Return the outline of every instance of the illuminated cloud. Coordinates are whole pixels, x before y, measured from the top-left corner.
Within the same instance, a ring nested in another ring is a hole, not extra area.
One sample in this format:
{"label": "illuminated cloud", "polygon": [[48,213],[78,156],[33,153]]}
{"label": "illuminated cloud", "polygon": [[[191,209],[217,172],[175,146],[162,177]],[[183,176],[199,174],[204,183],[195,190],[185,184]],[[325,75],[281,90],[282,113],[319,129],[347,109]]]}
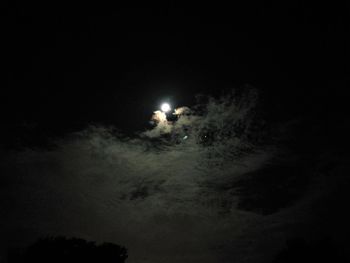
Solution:
{"label": "illuminated cloud", "polygon": [[176,108],[174,112],[174,116],[175,115],[179,116],[185,114],[190,114],[191,111],[190,108],[189,108],[185,106],[177,108]]}
{"label": "illuminated cloud", "polygon": [[[3,245],[7,244],[9,238],[20,229],[25,241],[29,242],[37,237],[49,234],[69,235],[100,241],[109,241],[124,245],[130,249],[130,262],[227,262],[232,262],[230,255],[247,256],[265,241],[260,238],[269,227],[277,229],[274,216],[266,217],[254,211],[247,212],[238,206],[241,197],[235,193],[233,185],[247,175],[258,171],[273,159],[276,151],[269,147],[264,150],[249,139],[260,136],[253,128],[260,123],[255,117],[254,112],[256,93],[253,91],[239,98],[229,95],[219,99],[212,99],[198,111],[183,107],[176,109],[177,120],[169,123],[164,112],[155,111],[152,118],[156,125],[138,137],[129,138],[102,127],[93,127],[56,142],[57,147],[53,150],[25,150],[6,154],[1,164],[2,174],[1,180],[9,186],[2,191],[1,205],[6,208],[6,215],[0,219]],[[237,242],[248,249],[243,251],[233,246]],[[249,240],[256,240],[253,245]],[[284,216],[289,217],[287,211]]]}
{"label": "illuminated cloud", "polygon": [[164,112],[160,111],[155,111],[152,117],[152,120],[156,122],[157,123],[163,123],[167,122],[166,114]]}

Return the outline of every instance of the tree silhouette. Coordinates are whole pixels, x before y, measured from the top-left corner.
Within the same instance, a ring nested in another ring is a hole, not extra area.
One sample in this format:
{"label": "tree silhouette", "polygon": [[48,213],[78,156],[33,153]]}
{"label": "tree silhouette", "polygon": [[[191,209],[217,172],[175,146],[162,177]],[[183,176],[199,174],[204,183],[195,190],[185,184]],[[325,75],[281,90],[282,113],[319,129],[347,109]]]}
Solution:
{"label": "tree silhouette", "polygon": [[87,241],[83,239],[75,238],[69,238],[58,236],[60,237],[49,237],[40,239],[35,243],[22,251],[11,251],[8,256],[8,263],[29,263],[33,262],[40,263],[46,263],[50,262],[55,263],[61,263],[66,262],[70,263],[77,262],[89,263],[90,262],[113,263],[124,263],[128,256],[127,249],[118,245],[111,243],[104,243],[100,245],[96,245],[95,242]]}

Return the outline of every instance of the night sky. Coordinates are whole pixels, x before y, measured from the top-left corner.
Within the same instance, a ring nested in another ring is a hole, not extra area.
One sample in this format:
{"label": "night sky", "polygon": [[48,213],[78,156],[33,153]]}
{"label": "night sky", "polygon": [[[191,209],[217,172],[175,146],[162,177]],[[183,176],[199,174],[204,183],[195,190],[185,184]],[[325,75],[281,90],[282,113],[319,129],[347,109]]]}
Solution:
{"label": "night sky", "polygon": [[[328,237],[335,248],[334,256],[350,257],[346,251],[349,246],[348,205],[349,170],[347,97],[346,92],[349,82],[349,55],[350,7],[334,3],[315,5],[297,1],[245,1],[241,3],[182,3],[169,1],[120,4],[102,3],[8,1],[1,3],[1,71],[0,116],[2,124],[0,134],[0,262],[5,262],[7,250],[13,247],[24,247],[43,236],[58,235],[121,244],[129,249],[128,263],[164,262],[285,262],[274,261],[292,238],[300,238],[310,245]],[[181,114],[166,113],[168,121],[162,121],[156,113],[162,102],[169,102],[173,110],[180,107]]]}

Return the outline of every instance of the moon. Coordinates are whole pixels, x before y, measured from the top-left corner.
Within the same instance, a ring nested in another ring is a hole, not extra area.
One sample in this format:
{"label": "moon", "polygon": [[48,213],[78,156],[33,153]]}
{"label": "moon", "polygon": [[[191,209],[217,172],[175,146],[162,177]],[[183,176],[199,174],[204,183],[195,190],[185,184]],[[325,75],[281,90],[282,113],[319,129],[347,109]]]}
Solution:
{"label": "moon", "polygon": [[169,104],[168,103],[164,103],[161,105],[161,109],[163,112],[167,112],[171,110],[171,108]]}

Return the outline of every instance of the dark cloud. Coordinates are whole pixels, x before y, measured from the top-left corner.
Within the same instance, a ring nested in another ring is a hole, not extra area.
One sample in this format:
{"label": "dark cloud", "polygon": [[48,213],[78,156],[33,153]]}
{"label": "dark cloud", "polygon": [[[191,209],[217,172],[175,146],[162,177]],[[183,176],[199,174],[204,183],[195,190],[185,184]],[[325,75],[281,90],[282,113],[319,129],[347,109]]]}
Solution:
{"label": "dark cloud", "polygon": [[[256,107],[258,96],[256,90],[250,89],[245,92],[229,94],[218,99],[208,98],[207,103],[187,108],[171,123],[159,123],[152,129],[134,137],[127,137],[108,128],[95,126],[56,141],[54,148],[37,150],[29,149],[2,152],[1,203],[3,214],[0,220],[3,247],[28,243],[43,235],[62,235],[75,236],[92,240],[113,242],[124,245],[129,249],[129,262],[234,262],[256,262],[257,258],[272,257],[280,242],[304,216],[308,200],[301,197],[310,196],[305,177],[279,160],[282,151],[278,146],[270,144]],[[271,243],[274,249],[267,251],[262,249]],[[269,241],[262,238],[269,231]],[[300,209],[300,213],[295,213],[295,209]]]}

